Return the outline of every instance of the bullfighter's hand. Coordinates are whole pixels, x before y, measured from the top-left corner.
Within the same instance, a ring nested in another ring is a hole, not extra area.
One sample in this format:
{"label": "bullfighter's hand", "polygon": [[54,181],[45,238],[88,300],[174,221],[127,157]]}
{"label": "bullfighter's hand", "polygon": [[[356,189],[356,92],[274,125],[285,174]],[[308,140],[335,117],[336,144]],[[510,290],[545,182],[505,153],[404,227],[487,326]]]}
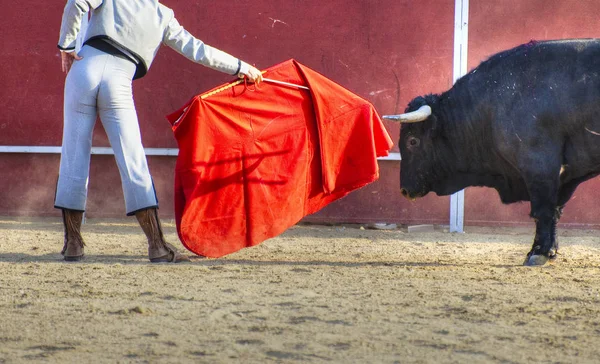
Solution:
{"label": "bullfighter's hand", "polygon": [[260,84],[263,80],[263,77],[261,71],[256,68],[252,66],[250,66],[247,68],[249,69],[244,72],[244,74],[248,79],[251,82],[255,83],[256,85]]}
{"label": "bullfighter's hand", "polygon": [[62,72],[67,73],[68,73],[75,59],[76,60],[80,60],[84,58],[79,56],[78,56],[76,52],[72,51],[73,52],[67,52],[61,51],[61,64]]}
{"label": "bullfighter's hand", "polygon": [[247,75],[250,81],[253,82],[258,85],[259,84],[262,82],[263,78],[262,73],[258,69],[254,67],[250,67],[250,68]]}

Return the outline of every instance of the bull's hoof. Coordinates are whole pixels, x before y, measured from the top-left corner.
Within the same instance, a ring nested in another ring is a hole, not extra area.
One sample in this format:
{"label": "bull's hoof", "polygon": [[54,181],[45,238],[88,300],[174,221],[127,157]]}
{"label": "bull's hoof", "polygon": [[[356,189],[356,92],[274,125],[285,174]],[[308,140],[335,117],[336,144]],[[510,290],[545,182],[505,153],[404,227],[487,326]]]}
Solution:
{"label": "bull's hoof", "polygon": [[542,266],[546,264],[550,259],[549,257],[542,255],[531,255],[526,258],[526,259],[524,263],[525,266]]}

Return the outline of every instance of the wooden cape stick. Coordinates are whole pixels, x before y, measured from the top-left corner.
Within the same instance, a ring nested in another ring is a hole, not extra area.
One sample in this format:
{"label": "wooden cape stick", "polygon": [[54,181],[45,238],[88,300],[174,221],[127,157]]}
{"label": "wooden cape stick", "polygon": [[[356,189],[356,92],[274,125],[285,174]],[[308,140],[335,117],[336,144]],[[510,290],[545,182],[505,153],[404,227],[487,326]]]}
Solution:
{"label": "wooden cape stick", "polygon": [[305,86],[295,84],[282,81],[275,80],[267,78],[263,78],[263,81],[281,85],[297,88],[308,90],[309,90],[309,88]]}
{"label": "wooden cape stick", "polygon": [[[245,80],[241,79],[219,88],[201,95],[199,98],[204,99],[225,90],[240,84]],[[275,84],[296,88],[302,89],[309,90],[309,88],[305,86],[272,79],[267,78],[263,78],[263,81]]]}

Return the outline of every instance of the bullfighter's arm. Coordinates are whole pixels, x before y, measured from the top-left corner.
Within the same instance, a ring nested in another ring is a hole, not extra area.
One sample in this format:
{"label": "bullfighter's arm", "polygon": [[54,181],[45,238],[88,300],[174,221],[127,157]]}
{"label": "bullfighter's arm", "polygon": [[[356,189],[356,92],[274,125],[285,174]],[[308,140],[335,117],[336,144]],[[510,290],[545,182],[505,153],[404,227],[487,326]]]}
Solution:
{"label": "bullfighter's arm", "polygon": [[65,6],[62,19],[58,47],[61,51],[68,52],[73,52],[75,48],[78,33],[79,33],[83,16],[88,13],[92,9],[96,9],[102,4],[102,0],[68,0]]}
{"label": "bullfighter's arm", "polygon": [[262,75],[259,70],[252,66],[227,53],[206,44],[192,35],[173,17],[169,23],[163,38],[163,43],[192,61],[198,63],[215,70],[232,75],[247,76],[251,82],[260,82],[262,79]]}

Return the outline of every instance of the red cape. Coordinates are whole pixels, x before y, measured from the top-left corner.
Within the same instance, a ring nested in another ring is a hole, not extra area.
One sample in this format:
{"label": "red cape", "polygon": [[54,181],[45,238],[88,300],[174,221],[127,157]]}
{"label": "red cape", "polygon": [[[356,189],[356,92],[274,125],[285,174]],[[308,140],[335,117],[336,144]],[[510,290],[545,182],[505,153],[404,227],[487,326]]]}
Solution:
{"label": "red cape", "polygon": [[196,254],[209,257],[219,257],[262,242],[283,232],[307,215],[315,212],[352,191],[376,180],[379,175],[377,156],[387,156],[392,142],[379,117],[371,104],[321,75],[293,60],[289,60],[266,70],[263,77],[309,87],[311,91],[264,82],[258,87],[243,84],[223,86],[193,98],[183,108],[168,116],[179,147],[175,173],[175,214],[178,234],[184,246]]}

